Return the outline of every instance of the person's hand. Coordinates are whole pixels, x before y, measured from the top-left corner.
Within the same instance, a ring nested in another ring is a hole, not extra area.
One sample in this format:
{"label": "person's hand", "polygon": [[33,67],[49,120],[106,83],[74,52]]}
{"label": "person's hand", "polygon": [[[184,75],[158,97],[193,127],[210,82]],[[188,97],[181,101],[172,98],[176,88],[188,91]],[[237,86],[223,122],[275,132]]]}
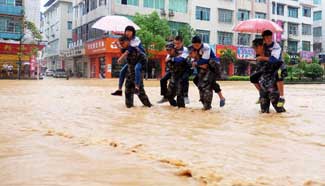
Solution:
{"label": "person's hand", "polygon": [[118,64],[122,64],[123,58],[120,57],[117,61]]}
{"label": "person's hand", "polygon": [[193,60],[192,65],[193,68],[197,66],[197,62],[195,60],[194,62]]}
{"label": "person's hand", "polygon": [[258,56],[257,58],[256,56],[256,61],[258,62],[262,61],[262,56]]}

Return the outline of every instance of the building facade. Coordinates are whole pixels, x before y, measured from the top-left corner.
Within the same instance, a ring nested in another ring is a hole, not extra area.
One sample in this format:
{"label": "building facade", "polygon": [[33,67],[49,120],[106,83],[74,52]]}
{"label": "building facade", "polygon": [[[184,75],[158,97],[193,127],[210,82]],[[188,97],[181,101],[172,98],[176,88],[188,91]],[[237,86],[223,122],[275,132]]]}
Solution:
{"label": "building facade", "polygon": [[[44,57],[47,63],[47,68],[52,70],[61,69],[65,69],[66,64],[70,64],[69,59],[65,56],[68,51],[68,47],[72,42],[72,14],[73,16],[72,0],[49,0],[45,5],[46,9],[43,14],[42,23],[43,28],[42,28],[44,39],[49,42],[44,50]],[[65,70],[69,70],[69,66],[68,68]]]}
{"label": "building facade", "polygon": [[316,7],[313,12],[313,18],[314,22],[313,29],[313,33],[314,43],[313,48],[316,54],[323,53],[325,53],[325,1],[323,0],[314,0],[314,3]]}
{"label": "building facade", "polygon": [[286,1],[276,0],[272,0],[270,8],[271,8],[271,19],[283,27],[284,31],[282,34],[276,36],[276,40],[282,45],[284,51],[290,55],[292,59],[296,59],[299,57],[305,60],[310,61],[313,55],[313,19],[312,12],[315,7],[312,0],[296,0],[298,1],[290,0]]}
{"label": "building facade", "polygon": [[35,1],[34,5],[30,7],[30,1],[16,0],[1,0],[0,3],[0,58],[1,78],[8,78],[6,75],[6,71],[8,71],[8,66],[12,66],[13,70],[13,74],[11,78],[18,77],[18,73],[20,75],[24,74],[29,77],[35,69],[34,63],[30,62],[34,60],[35,56],[31,56],[32,51],[38,47],[35,43],[30,45],[30,41],[33,41],[33,38],[29,38],[27,33],[25,36],[25,30],[23,24],[25,20],[32,22],[39,28],[40,9],[40,5],[39,1]]}
{"label": "building facade", "polygon": [[[142,14],[148,14],[156,10],[161,16],[169,21],[173,35],[177,35],[178,29],[185,24],[191,25],[202,38],[204,42],[211,44],[213,48],[221,48],[225,46],[231,46],[236,54],[241,53],[246,51],[248,56],[253,51],[245,49],[251,45],[252,40],[261,36],[253,34],[236,33],[232,31],[233,27],[241,21],[253,18],[269,19],[277,23],[284,28],[283,34],[276,34],[275,38],[283,47],[283,51],[287,52],[294,56],[311,56],[314,48],[313,27],[314,21],[313,14],[315,6],[313,0],[288,0],[284,1],[280,0],[205,0],[73,0],[73,25],[72,38],[73,42],[70,46],[68,57],[73,61],[70,65],[74,73],[79,74],[85,77],[92,77],[95,72],[91,64],[91,62],[84,49],[87,43],[100,39],[105,35],[102,31],[91,28],[94,23],[103,16],[110,15],[123,15],[131,18],[138,12]],[[114,78],[115,71],[119,69],[118,65],[111,64],[114,72],[112,74]]]}

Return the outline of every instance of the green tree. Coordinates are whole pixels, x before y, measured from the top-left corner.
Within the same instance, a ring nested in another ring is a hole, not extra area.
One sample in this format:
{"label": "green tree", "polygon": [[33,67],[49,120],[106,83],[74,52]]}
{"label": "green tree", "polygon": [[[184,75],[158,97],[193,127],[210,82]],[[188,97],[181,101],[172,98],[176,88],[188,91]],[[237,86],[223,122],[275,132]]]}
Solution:
{"label": "green tree", "polygon": [[323,76],[324,72],[323,68],[319,64],[315,63],[312,63],[307,65],[304,73],[305,77],[308,77],[313,79],[311,80],[315,80],[315,79]]}
{"label": "green tree", "polygon": [[237,62],[236,61],[236,56],[235,52],[228,48],[221,50],[220,53],[221,66],[223,74],[227,74],[228,65],[232,62],[233,63]]}
{"label": "green tree", "polygon": [[192,37],[196,36],[195,35],[195,30],[188,24],[187,24],[183,26],[178,30],[179,35],[178,33],[178,35],[182,36],[184,41],[184,45],[187,46],[191,44]]}
{"label": "green tree", "polygon": [[38,41],[42,40],[42,36],[40,32],[34,23],[29,21],[24,21],[24,27],[32,33],[33,38],[37,41]]}
{"label": "green tree", "polygon": [[150,52],[150,50],[155,50],[160,51],[164,49],[166,39],[171,35],[171,31],[167,20],[165,19],[161,19],[156,11],[154,12],[146,15],[142,15],[138,13],[136,13],[135,18],[134,16],[133,21],[141,28],[138,32],[137,30],[137,34],[141,39],[142,43],[149,57],[153,55]]}
{"label": "green tree", "polygon": [[235,63],[236,61],[236,55],[234,51],[228,48],[225,49],[220,51],[220,58],[222,62],[230,63],[231,62]]}
{"label": "green tree", "polygon": [[[292,67],[292,76],[299,79],[300,81],[301,79],[304,75],[304,71],[301,67],[300,69],[299,66],[296,66]],[[292,80],[292,77],[291,78]]]}
{"label": "green tree", "polygon": [[318,58],[314,57],[312,59],[312,63],[319,64],[320,62],[320,60]]}
{"label": "green tree", "polygon": [[283,56],[284,61],[286,65],[290,65],[290,55],[286,53],[284,53]]}

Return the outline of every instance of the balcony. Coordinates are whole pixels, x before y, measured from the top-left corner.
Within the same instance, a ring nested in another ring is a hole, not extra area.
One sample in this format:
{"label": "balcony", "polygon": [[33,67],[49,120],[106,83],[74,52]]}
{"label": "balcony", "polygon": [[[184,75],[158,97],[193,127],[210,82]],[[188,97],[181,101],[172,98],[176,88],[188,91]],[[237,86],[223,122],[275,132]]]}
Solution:
{"label": "balcony", "polygon": [[5,39],[15,40],[19,40],[21,36],[21,34],[19,33],[2,32],[0,32],[0,38]]}
{"label": "balcony", "polygon": [[0,5],[0,14],[7,15],[22,16],[23,16],[23,7],[21,6],[4,5]]}
{"label": "balcony", "polygon": [[314,4],[313,0],[300,0],[300,5],[310,7],[316,7]]}

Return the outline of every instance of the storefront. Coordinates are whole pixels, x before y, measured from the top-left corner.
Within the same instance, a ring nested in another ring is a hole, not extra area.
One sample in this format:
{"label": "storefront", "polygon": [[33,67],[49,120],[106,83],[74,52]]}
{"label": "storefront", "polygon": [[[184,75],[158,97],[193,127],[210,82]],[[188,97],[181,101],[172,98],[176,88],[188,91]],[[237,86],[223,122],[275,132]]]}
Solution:
{"label": "storefront", "polygon": [[[18,77],[19,65],[19,61],[21,61],[21,70],[20,74],[24,77],[28,78],[33,76],[36,70],[37,62],[35,58],[36,57],[31,54],[36,50],[40,50],[44,47],[41,45],[33,45],[25,44],[21,45],[14,43],[0,43],[0,68],[1,76],[0,78],[16,78]],[[19,51],[22,51],[22,54],[19,59]],[[9,71],[12,72],[10,76],[12,77],[8,77]]]}
{"label": "storefront", "polygon": [[113,60],[115,61],[121,54],[120,55],[120,50],[118,48],[114,43],[116,40],[116,38],[102,38],[104,39],[100,39],[89,42],[86,43],[85,48],[85,52],[86,56],[88,56],[90,63],[90,77],[93,78],[112,78],[113,70]]}
{"label": "storefront", "polygon": [[[85,45],[85,55],[89,58],[90,64],[90,78],[117,78],[122,67],[122,64],[118,64],[117,61],[121,54],[120,50],[115,43],[118,40],[115,38],[105,38],[87,42]],[[153,77],[160,77],[165,74],[165,69],[166,65],[165,64],[166,52],[164,51],[159,52],[151,51],[152,57],[143,69],[151,75],[154,74],[156,75]],[[152,61],[156,61],[157,65],[153,65]]]}

